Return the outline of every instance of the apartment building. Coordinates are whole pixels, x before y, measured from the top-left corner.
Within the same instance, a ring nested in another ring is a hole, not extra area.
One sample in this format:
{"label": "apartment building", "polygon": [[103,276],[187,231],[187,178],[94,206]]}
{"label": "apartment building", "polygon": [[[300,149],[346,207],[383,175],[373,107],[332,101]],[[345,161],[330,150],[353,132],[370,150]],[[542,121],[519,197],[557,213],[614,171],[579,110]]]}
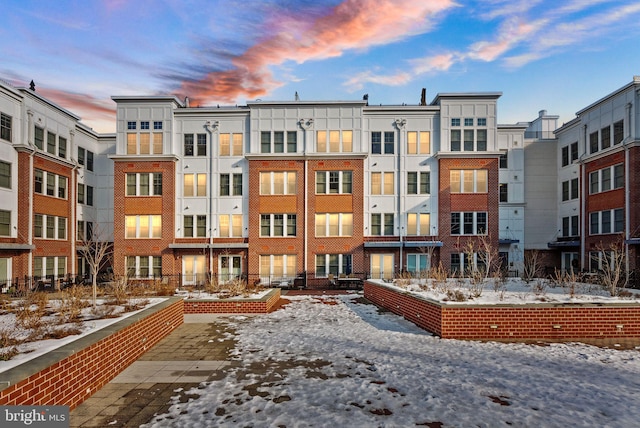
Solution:
{"label": "apartment building", "polygon": [[188,101],[169,96],[116,96],[116,134],[100,135],[81,123],[80,118],[38,95],[34,88],[17,88],[0,83],[2,126],[0,142],[0,275],[9,282],[22,278],[86,274],[87,264],[78,258],[78,247],[89,236],[113,242],[112,266],[115,274],[139,278],[174,276],[183,284],[199,284],[212,277],[221,282],[242,278],[263,284],[325,286],[330,280],[354,277],[389,278],[401,272],[417,273],[439,264],[453,272],[482,266],[485,248],[498,249],[503,269],[520,273],[526,251],[537,250],[546,267],[594,269],[604,258],[595,248],[624,234],[624,244],[629,253],[629,270],[637,267],[638,223],[636,166],[638,79],[577,113],[576,118],[558,128],[557,118],[543,110],[532,122],[498,124],[499,92],[439,93],[429,104],[373,106],[366,99],[347,101],[254,101],[242,106],[191,107]]}

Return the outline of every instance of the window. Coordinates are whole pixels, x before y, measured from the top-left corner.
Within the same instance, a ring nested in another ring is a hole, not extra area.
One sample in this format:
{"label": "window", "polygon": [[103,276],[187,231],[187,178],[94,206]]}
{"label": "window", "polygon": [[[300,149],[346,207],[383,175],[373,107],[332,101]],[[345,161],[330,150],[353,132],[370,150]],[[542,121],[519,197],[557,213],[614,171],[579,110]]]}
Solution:
{"label": "window", "polygon": [[353,213],[323,213],[315,215],[315,232],[316,237],[350,236],[352,235],[353,229]]}
{"label": "window", "polygon": [[430,131],[422,131],[418,132],[414,131],[408,131],[407,134],[407,154],[430,154]]}
{"label": "window", "polygon": [[44,148],[44,129],[37,126],[35,126],[34,133],[34,143],[38,149],[43,150]]}
{"label": "window", "polygon": [[290,171],[286,172],[260,172],[260,195],[291,195],[296,194],[297,184],[297,172]]}
{"label": "window", "polygon": [[487,193],[488,189],[488,170],[450,170],[450,193]]}
{"label": "window", "polygon": [[394,277],[394,254],[371,254],[370,258],[371,262],[370,274],[372,279],[390,279]]}
{"label": "window", "polygon": [[66,138],[60,137],[59,136],[58,143],[58,156],[62,158],[66,159],[67,149],[67,142]]}
{"label": "window", "polygon": [[287,152],[289,153],[293,153],[297,152],[297,132],[295,131],[287,131]]}
{"label": "window", "polygon": [[476,147],[477,151],[486,151],[487,149],[487,130],[485,129],[478,129],[476,132],[476,136],[477,138],[476,143]]}
{"label": "window", "polygon": [[407,213],[407,230],[406,232],[407,236],[419,236],[423,235],[426,236],[430,235],[430,213]]}
{"label": "window", "polygon": [[197,150],[196,152],[197,156],[207,156],[207,143],[206,134],[197,134]]}
{"label": "window", "polygon": [[464,126],[473,126],[473,118],[464,118]]}
{"label": "window", "polygon": [[4,113],[0,113],[0,138],[7,141],[12,142],[12,117]]}
{"label": "window", "polygon": [[[297,131],[261,131],[261,153],[293,153],[297,152]],[[239,156],[241,153],[238,153]]]}
{"label": "window", "polygon": [[91,241],[93,238],[93,222],[80,220],[77,223],[77,241]]}
{"label": "window", "polygon": [[137,122],[133,121],[128,121],[127,124],[127,129],[130,130],[136,130],[137,128]]}
{"label": "window", "polygon": [[285,150],[284,133],[283,131],[274,131],[273,136],[273,152],[276,153],[284,153]]}
{"label": "window", "polygon": [[296,214],[261,214],[260,218],[261,222],[260,233],[260,237],[289,237],[296,236]]}
{"label": "window", "polygon": [[224,214],[219,216],[219,237],[243,237],[242,218],[243,218],[241,214]]}
{"label": "window", "polygon": [[508,151],[504,150],[502,150],[500,155],[499,162],[499,168],[502,169],[507,169],[508,167]]}
{"label": "window", "polygon": [[47,131],[47,147],[46,151],[51,154],[54,155],[56,154],[56,134],[53,133],[49,131]]}
{"label": "window", "polygon": [[562,237],[574,237],[579,235],[578,232],[579,227],[578,216],[564,217],[562,219]]}
{"label": "window", "polygon": [[67,178],[63,176],[58,176],[58,185],[57,190],[58,188],[58,195],[57,193],[58,198],[65,199],[67,198]]}
{"label": "window", "polygon": [[149,121],[141,121],[140,124],[140,129],[143,130],[149,130],[149,125],[150,125]]}
{"label": "window", "polygon": [[477,118],[477,126],[486,126],[486,118]]}
{"label": "window", "polygon": [[562,201],[566,201],[575,199],[579,198],[579,185],[578,178],[574,178],[576,179],[569,180],[562,182]]}
{"label": "window", "polygon": [[126,275],[131,278],[150,278],[162,276],[162,258],[159,256],[126,256],[125,262],[127,270]]}
{"label": "window", "polygon": [[54,216],[50,215],[36,214],[34,216],[34,237],[45,239],[49,239],[66,240],[67,218]]}
{"label": "window", "polygon": [[570,162],[572,163],[578,159],[578,142],[575,142],[570,145]]}
{"label": "window", "polygon": [[371,213],[371,236],[394,236],[394,213]]}
{"label": "window", "polygon": [[78,182],[78,188],[77,197],[78,203],[93,206],[93,187]]}
{"label": "window", "polygon": [[162,219],[161,215],[140,215],[136,216],[125,216],[125,239],[132,239],[161,238],[162,234]]}
{"label": "window", "polygon": [[371,153],[374,154],[380,154],[382,153],[381,134],[383,133],[375,131],[377,132],[371,132]]}
{"label": "window", "polygon": [[614,145],[619,144],[623,141],[624,137],[623,138],[624,130],[623,121],[618,121],[613,124],[613,141]]}
{"label": "window", "polygon": [[598,147],[598,131],[591,133],[589,137],[590,145],[590,153],[592,154],[597,152],[599,148]]}
{"label": "window", "polygon": [[430,172],[426,171],[418,172],[413,172],[409,171],[411,172],[407,172],[407,194],[430,194]]}
{"label": "window", "polygon": [[316,262],[315,277],[318,278],[326,277],[330,274],[337,276],[341,274],[348,275],[352,273],[352,254],[316,254]]}
{"label": "window", "polygon": [[61,277],[65,275],[67,271],[67,259],[63,256],[54,257],[48,256],[50,257],[34,257],[33,262],[33,276],[37,278],[45,277]]}
{"label": "window", "polygon": [[460,118],[451,118],[451,126],[460,126]]}
{"label": "window", "polygon": [[473,129],[466,129],[463,131],[464,141],[463,150],[466,151],[474,151],[474,137],[475,133]]}
{"label": "window", "polygon": [[589,173],[589,190],[590,194],[594,194],[624,187],[624,167],[622,163],[611,167],[608,167]]}
{"label": "window", "polygon": [[508,184],[506,183],[500,183],[499,186],[499,202],[508,202]]}
{"label": "window", "polygon": [[183,237],[187,238],[198,237],[206,237],[206,215],[190,215],[183,217]]}
{"label": "window", "polygon": [[55,174],[48,172],[46,174],[46,195],[51,196],[55,196],[56,176]]}
{"label": "window", "polygon": [[620,233],[624,231],[624,212],[622,208],[595,212],[590,212],[590,234],[593,235],[601,234]]}
{"label": "window", "polygon": [[451,215],[451,235],[483,235],[487,233],[487,212],[453,212]]}
{"label": "window", "polygon": [[242,174],[220,174],[220,196],[242,196]]}
{"label": "window", "polygon": [[184,137],[184,156],[193,156],[194,154],[194,135],[192,134],[185,134]]}
{"label": "window", "polygon": [[568,165],[569,165],[569,146],[566,146],[562,148],[562,166],[564,167]]}
{"label": "window", "polygon": [[184,174],[184,183],[183,192],[185,197],[200,196],[206,196],[206,186],[207,174]]}
{"label": "window", "polygon": [[273,279],[279,281],[284,280],[288,278],[293,280],[297,273],[297,255],[293,254],[282,254],[272,255],[260,255],[260,269],[259,274],[262,282],[268,284]]}
{"label": "window", "polygon": [[395,141],[394,140],[394,132],[384,132],[384,153],[387,154],[393,154],[394,152]]}
{"label": "window", "polygon": [[86,169],[93,172],[94,166],[94,153],[81,147],[78,147],[78,164],[85,166],[86,164]]}
{"label": "window", "polygon": [[421,272],[427,272],[430,268],[430,262],[429,258],[427,254],[407,254],[407,271],[410,272],[413,276],[417,276]]}
{"label": "window", "polygon": [[126,187],[126,196],[157,196],[162,195],[162,173],[127,173],[126,178],[127,182]]}
{"label": "window", "polygon": [[156,130],[161,130],[163,129],[163,125],[162,121],[154,121],[153,124],[153,129]]}
{"label": "window", "polygon": [[12,165],[9,163],[0,161],[0,187],[2,188],[11,189],[12,185],[12,175],[11,170]]}
{"label": "window", "polygon": [[611,146],[611,130],[610,125],[606,127],[602,128],[600,132],[601,138],[601,149],[605,149]]}
{"label": "window", "polygon": [[348,194],[352,193],[352,171],[316,171],[316,194]]}
{"label": "window", "polygon": [[241,156],[242,154],[243,134],[220,134],[220,156]]}
{"label": "window", "polygon": [[317,141],[317,151],[322,153],[327,152],[333,153],[342,152],[353,152],[353,132],[350,130],[339,131],[335,130],[330,131],[317,131],[316,135]]}
{"label": "window", "polygon": [[459,130],[451,130],[451,151],[460,151],[461,149],[461,131]]}
{"label": "window", "polygon": [[394,195],[394,172],[371,172],[371,195]]}
{"label": "window", "polygon": [[4,210],[0,210],[0,236],[10,236],[11,230],[11,211]]}

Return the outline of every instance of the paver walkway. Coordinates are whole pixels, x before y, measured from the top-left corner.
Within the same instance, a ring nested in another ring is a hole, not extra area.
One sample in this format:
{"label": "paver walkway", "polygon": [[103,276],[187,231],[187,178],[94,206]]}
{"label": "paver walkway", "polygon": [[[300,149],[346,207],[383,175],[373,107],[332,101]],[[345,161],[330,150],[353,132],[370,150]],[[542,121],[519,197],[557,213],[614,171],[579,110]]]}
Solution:
{"label": "paver walkway", "polygon": [[[165,413],[169,408],[172,396],[176,396],[178,391],[192,389],[202,382],[223,378],[226,370],[237,363],[228,360],[229,351],[234,347],[233,331],[215,315],[186,315],[184,324],[176,329],[100,390],[70,413],[70,427],[135,427],[151,421],[154,414]],[[180,400],[186,400],[190,397],[182,392]]]}

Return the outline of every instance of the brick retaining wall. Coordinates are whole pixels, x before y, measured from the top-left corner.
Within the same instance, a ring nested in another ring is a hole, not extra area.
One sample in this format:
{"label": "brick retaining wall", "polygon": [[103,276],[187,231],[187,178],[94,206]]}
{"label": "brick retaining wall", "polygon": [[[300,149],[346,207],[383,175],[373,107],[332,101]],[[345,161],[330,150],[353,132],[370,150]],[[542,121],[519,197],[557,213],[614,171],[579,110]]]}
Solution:
{"label": "brick retaining wall", "polygon": [[634,303],[566,303],[478,305],[452,304],[444,304],[379,284],[366,281],[364,285],[364,295],[370,301],[403,317],[421,327],[443,338],[474,340],[522,341],[527,340],[566,341],[585,339],[640,338],[640,304]]}
{"label": "brick retaining wall", "polygon": [[183,323],[183,300],[178,298],[169,298],[168,300],[91,334],[0,374],[0,399],[1,405],[68,405],[72,410],[116,376],[150,348],[176,328]]}
{"label": "brick retaining wall", "polygon": [[199,299],[184,299],[184,314],[230,313],[268,313],[276,305],[280,298],[280,289],[276,288],[269,291],[267,295],[260,299],[229,299],[221,300]]}

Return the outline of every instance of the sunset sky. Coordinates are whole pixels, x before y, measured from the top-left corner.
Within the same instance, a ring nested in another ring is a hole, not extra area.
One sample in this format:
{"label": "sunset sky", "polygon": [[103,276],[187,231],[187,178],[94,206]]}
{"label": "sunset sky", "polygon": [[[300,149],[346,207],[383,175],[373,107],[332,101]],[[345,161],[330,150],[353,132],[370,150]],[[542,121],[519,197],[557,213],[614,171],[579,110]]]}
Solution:
{"label": "sunset sky", "polygon": [[301,100],[359,100],[366,93],[371,104],[418,104],[422,87],[426,88],[429,103],[438,92],[503,92],[497,110],[500,124],[533,120],[541,109],[560,116],[561,123],[574,117],[575,112],[631,81],[634,75],[640,75],[640,1],[592,0],[342,0],[163,0],[59,0],[53,1],[9,0],[3,2],[0,31],[3,42],[0,79],[20,87],[35,81],[37,92],[82,117],[83,122],[100,132],[115,132],[115,105],[110,96],[172,94],[182,98],[189,95],[192,105],[243,104],[252,100],[293,100],[297,91]]}

